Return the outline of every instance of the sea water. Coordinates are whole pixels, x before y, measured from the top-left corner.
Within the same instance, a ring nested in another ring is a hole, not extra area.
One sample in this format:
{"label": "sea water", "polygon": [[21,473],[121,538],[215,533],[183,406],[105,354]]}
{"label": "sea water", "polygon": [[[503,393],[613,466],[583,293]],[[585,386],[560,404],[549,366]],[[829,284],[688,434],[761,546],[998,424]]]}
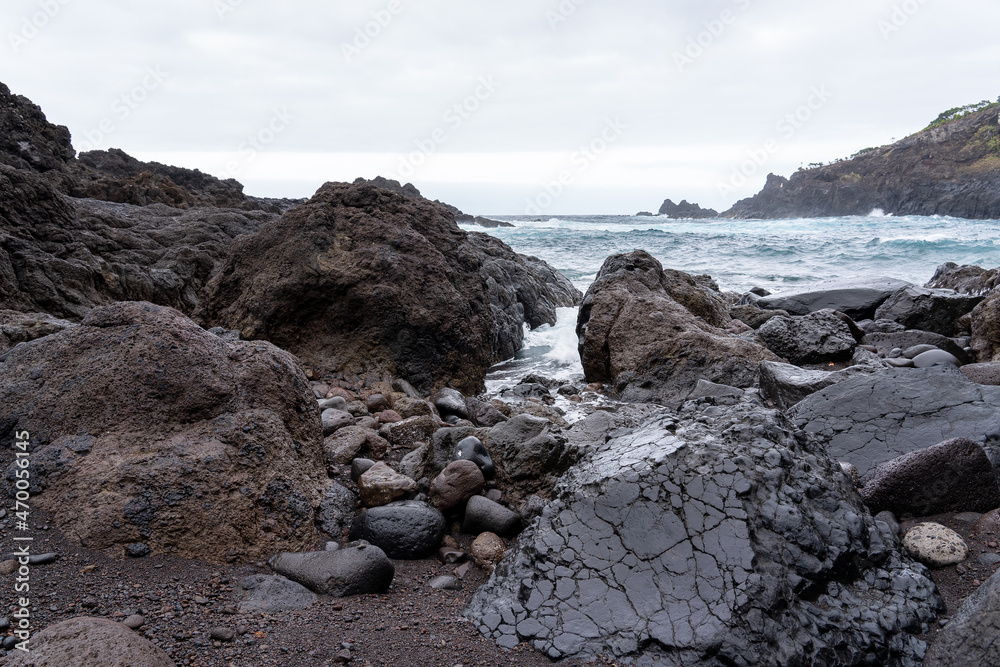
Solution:
{"label": "sea water", "polygon": [[[540,257],[565,275],[584,293],[609,255],[641,249],[656,257],[664,267],[711,276],[722,290],[741,293],[758,286],[775,293],[797,291],[824,280],[868,276],[890,276],[923,286],[941,263],[973,264],[989,268],[1000,266],[1000,222],[917,216],[891,217],[875,212],[871,216],[784,220],[676,220],[663,217],[603,216],[567,216],[539,218],[520,216],[491,216],[515,227],[484,230],[511,246],[518,253]],[[569,382],[583,381],[575,331],[577,308],[559,309],[557,324],[526,332],[524,347],[514,358],[492,368],[487,379],[487,394],[494,395],[532,373]],[[462,226],[468,231],[485,231],[476,226]]]}

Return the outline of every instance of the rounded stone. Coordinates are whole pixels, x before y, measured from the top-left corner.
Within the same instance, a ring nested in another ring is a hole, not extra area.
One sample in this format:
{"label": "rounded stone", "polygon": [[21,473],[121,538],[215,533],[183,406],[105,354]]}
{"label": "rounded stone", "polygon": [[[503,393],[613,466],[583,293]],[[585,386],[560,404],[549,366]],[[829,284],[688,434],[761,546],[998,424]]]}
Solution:
{"label": "rounded stone", "polygon": [[480,492],[485,485],[485,479],[480,467],[472,460],[457,460],[451,462],[432,482],[430,488],[431,504],[441,510],[446,511],[459,506]]}
{"label": "rounded stone", "polygon": [[417,501],[403,501],[363,511],[355,520],[350,533],[350,540],[365,540],[382,549],[390,558],[405,559],[420,559],[434,554],[440,545],[445,531],[445,520],[441,512],[425,503]]}
{"label": "rounded stone", "polygon": [[451,459],[455,461],[462,459],[473,461],[481,470],[486,480],[492,479],[496,473],[496,469],[491,456],[489,452],[481,440],[473,436],[469,436],[459,442],[456,446]]}
{"label": "rounded stone", "polygon": [[137,630],[145,624],[145,620],[143,616],[137,614],[133,614],[125,618],[121,623],[132,630]]}
{"label": "rounded stone", "polygon": [[903,540],[904,546],[913,558],[931,567],[943,567],[960,563],[968,557],[968,547],[960,535],[954,531],[940,524],[934,523],[921,523],[908,530]]}
{"label": "rounded stone", "polygon": [[473,542],[470,549],[473,560],[476,564],[490,571],[492,571],[496,565],[502,558],[506,551],[506,546],[502,538],[495,534],[488,532],[484,532],[477,537]]}
{"label": "rounded stone", "polygon": [[273,556],[267,564],[276,572],[296,582],[317,593],[337,597],[386,592],[394,578],[395,567],[382,549],[362,541],[350,543],[335,551],[327,551],[300,553],[281,553]]}
{"label": "rounded stone", "polygon": [[380,393],[376,393],[367,397],[364,402],[369,412],[374,413],[382,412],[391,408],[389,401],[386,396]]}
{"label": "rounded stone", "polygon": [[934,366],[948,364],[958,367],[962,365],[958,358],[944,350],[934,349],[921,353],[913,358],[913,363],[916,368],[928,368]]}
{"label": "rounded stone", "polygon": [[349,413],[342,410],[330,408],[323,411],[321,415],[324,436],[328,436],[340,429],[354,424],[354,417]]}
{"label": "rounded stone", "polygon": [[396,472],[383,462],[378,462],[359,477],[358,484],[359,494],[362,504],[367,507],[374,507],[386,505],[417,490],[417,483],[413,480]]}
{"label": "rounded stone", "polygon": [[494,533],[502,536],[511,537],[517,534],[521,527],[521,520],[519,515],[500,504],[482,496],[473,496],[468,502],[462,527],[462,531],[467,534]]}

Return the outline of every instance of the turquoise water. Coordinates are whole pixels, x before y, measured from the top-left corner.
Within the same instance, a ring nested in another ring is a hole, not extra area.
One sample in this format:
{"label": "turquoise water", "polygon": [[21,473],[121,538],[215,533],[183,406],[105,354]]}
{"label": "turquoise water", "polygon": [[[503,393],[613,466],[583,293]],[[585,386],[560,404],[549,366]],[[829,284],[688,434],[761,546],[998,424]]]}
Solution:
{"label": "turquoise water", "polygon": [[[520,253],[537,256],[564,273],[584,292],[608,255],[639,249],[647,250],[667,268],[711,275],[724,291],[744,292],[757,285],[775,293],[797,290],[822,280],[870,275],[890,276],[922,285],[932,277],[937,266],[948,261],[991,268],[1000,266],[1000,221],[978,221],[941,217],[894,217],[873,215],[866,217],[776,220],[674,220],[657,217],[605,216],[568,216],[540,220],[522,216],[493,216],[516,226],[486,230]],[[575,333],[576,309],[561,309],[556,326],[545,326],[527,334],[524,348],[516,358],[494,368],[487,379],[488,393],[495,394],[532,372],[569,381],[583,380]],[[479,231],[483,228],[468,226],[468,230]]]}

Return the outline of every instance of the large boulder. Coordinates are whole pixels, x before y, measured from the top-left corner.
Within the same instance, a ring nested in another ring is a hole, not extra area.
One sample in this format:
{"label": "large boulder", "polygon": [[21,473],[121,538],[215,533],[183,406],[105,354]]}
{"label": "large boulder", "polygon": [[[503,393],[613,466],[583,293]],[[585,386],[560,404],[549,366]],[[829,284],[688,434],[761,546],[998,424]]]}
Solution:
{"label": "large boulder", "polygon": [[79,616],[49,626],[31,636],[28,645],[29,652],[13,650],[4,664],[10,667],[66,667],[70,665],[112,667],[174,667],[175,664],[163,650],[123,624],[108,619]]}
{"label": "large boulder", "polygon": [[546,419],[522,413],[490,429],[486,441],[496,469],[495,484],[511,497],[526,497],[534,493],[549,494],[559,477],[577,458],[576,448],[570,444],[562,430]]}
{"label": "large boulder", "polygon": [[937,633],[934,643],[929,650],[923,663],[924,667],[977,667],[1000,664],[1000,642],[996,641],[1000,625],[1000,571],[997,571],[967,599],[945,627]]}
{"label": "large boulder", "polygon": [[1000,433],[1000,388],[973,383],[954,366],[941,366],[925,369],[890,369],[875,375],[851,379],[826,388],[805,398],[789,411],[789,417],[799,427],[822,440],[833,458],[853,463],[863,475],[874,466],[902,455],[958,437],[981,441],[988,435]]}
{"label": "large boulder", "polygon": [[380,547],[363,542],[351,543],[333,551],[294,553],[280,553],[269,559],[268,564],[274,571],[296,582],[317,593],[336,597],[380,593],[385,593],[391,585],[395,572],[395,567]]}
{"label": "large boulder", "polygon": [[1000,285],[1000,269],[995,268],[989,270],[973,265],[965,265],[959,266],[952,262],[947,262],[937,267],[934,276],[924,287],[934,289],[950,289],[964,294],[983,295],[993,290]]}
{"label": "large boulder", "polygon": [[743,388],[755,384],[759,362],[765,359],[778,360],[774,355],[756,343],[732,336],[698,317],[670,296],[671,280],[658,261],[646,252],[640,251],[608,257],[588,291],[580,309],[577,326],[581,359],[588,382],[606,382],[623,400],[638,402],[675,402],[684,398],[694,389],[700,379]]}
{"label": "large boulder", "polygon": [[801,445],[778,412],[764,409],[750,397],[731,409],[693,407],[681,424],[669,415],[617,433],[592,456],[571,469],[557,486],[555,499],[525,531],[472,600],[466,612],[482,633],[508,648],[525,641],[552,659],[626,658],[639,664],[701,665],[918,664],[926,646],[913,635],[927,630],[941,604],[926,569],[901,553],[893,536],[868,515],[848,480],[822,450]]}
{"label": "large boulder", "polygon": [[318,538],[313,518],[326,483],[319,415],[308,381],[295,358],[267,343],[226,340],[204,330],[174,309],[138,302],[123,302],[93,310],[79,326],[15,347],[0,366],[0,439],[15,430],[31,433],[36,484],[44,490],[33,502],[51,513],[62,531],[88,548],[122,548],[129,543],[144,542],[154,551],[217,562],[258,558],[281,548],[294,549],[315,543]]}
{"label": "large boulder", "polygon": [[847,360],[852,357],[856,342],[849,327],[832,310],[821,310],[802,316],[781,316],[772,318],[757,329],[757,334],[771,351],[797,365]]}
{"label": "large boulder", "polygon": [[910,285],[910,283],[892,278],[882,277],[871,277],[855,279],[841,279],[822,282],[810,286],[802,291],[768,296],[762,298],[755,303],[763,308],[784,310],[793,315],[803,315],[823,309],[831,309],[844,313],[856,321],[873,318],[877,308],[898,290]]}
{"label": "large boulder", "polygon": [[908,286],[897,291],[878,308],[874,319],[894,321],[909,329],[927,331],[947,336],[955,334],[955,321],[970,312],[982,301],[984,297],[959,293],[953,290],[941,289],[931,289]]}
{"label": "large boulder", "polygon": [[421,559],[433,554],[439,547],[445,531],[445,519],[441,512],[426,503],[413,500],[408,500],[364,510],[356,517],[351,529],[350,536],[352,540],[364,540],[382,549],[390,558],[405,559]]}
{"label": "large boulder", "polygon": [[996,471],[981,444],[964,438],[956,438],[896,458],[876,466],[864,477],[860,495],[873,513],[889,510],[897,517],[913,516],[922,517],[951,512],[985,512],[1000,507],[1000,490]]}
{"label": "large boulder", "polygon": [[552,272],[539,276],[509,248],[466,233],[457,226],[452,213],[440,205],[367,184],[326,183],[307,203],[295,208],[254,235],[240,239],[208,289],[201,315],[207,321],[238,329],[248,338],[264,338],[318,366],[354,373],[381,371],[405,379],[422,391],[448,386],[471,395],[482,389],[486,370],[494,363],[510,357],[522,346],[524,317],[530,312],[535,324],[555,324],[555,306],[574,306],[577,294]]}

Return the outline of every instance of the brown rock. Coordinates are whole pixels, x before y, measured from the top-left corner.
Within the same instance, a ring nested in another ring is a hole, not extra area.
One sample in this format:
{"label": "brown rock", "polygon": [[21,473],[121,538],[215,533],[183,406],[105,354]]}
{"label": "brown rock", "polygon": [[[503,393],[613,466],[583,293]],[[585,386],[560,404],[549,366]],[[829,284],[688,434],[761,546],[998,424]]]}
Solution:
{"label": "brown rock", "polygon": [[757,344],[732,336],[700,319],[669,296],[667,276],[659,262],[643,250],[607,258],[584,300],[577,323],[582,364],[588,381],[612,383],[616,392],[623,400],[641,402],[674,402],[688,395],[700,379],[741,388],[751,387],[757,379],[759,363],[764,359],[777,360],[774,354]]}
{"label": "brown rock", "polygon": [[1000,362],[987,362],[989,363],[966,364],[960,368],[961,372],[973,382],[978,384],[996,386],[1000,386]]}
{"label": "brown rock", "polygon": [[69,321],[60,319],[41,313],[25,313],[9,310],[0,310],[0,353],[20,343],[32,340],[61,331],[74,325]]}
{"label": "brown rock", "polygon": [[365,445],[362,450],[362,454],[368,458],[376,461],[385,457],[387,453],[389,444],[388,441],[379,436],[374,430],[367,430]]}
{"label": "brown rock", "polygon": [[359,495],[362,503],[365,507],[380,507],[407,496],[417,490],[417,485],[415,481],[396,472],[383,462],[378,462],[364,473],[358,480]]}
{"label": "brown rock", "polygon": [[358,456],[368,439],[370,431],[358,426],[349,426],[339,430],[324,440],[324,449],[327,463],[344,465],[349,463]]}
{"label": "brown rock", "polygon": [[394,404],[394,409],[403,419],[419,416],[431,416],[433,413],[430,403],[426,400],[413,398],[405,396],[397,400]]}
{"label": "brown rock", "polygon": [[404,419],[400,414],[393,410],[388,409],[378,413],[378,421],[382,424],[388,424],[400,422]]}
{"label": "brown rock", "polygon": [[432,482],[430,488],[430,500],[432,505],[440,510],[445,511],[455,508],[461,505],[474,495],[478,494],[485,487],[485,479],[481,470],[475,462],[468,460],[458,460],[450,463],[443,470]]}
{"label": "brown rock", "polygon": [[[43,492],[33,498],[39,507],[54,514],[56,523],[68,535],[97,550],[143,541],[154,553],[171,549],[179,556],[216,562],[264,557],[278,548],[297,549],[313,544],[318,538],[312,515],[321,499],[317,481],[325,478],[318,407],[297,359],[265,342],[228,341],[205,331],[175,310],[146,303],[124,302],[93,310],[80,326],[21,346],[11,352],[0,375],[0,421],[16,414],[18,428],[30,431],[35,442],[34,481]],[[45,382],[22,382],[31,375]]]}
{"label": "brown rock", "polygon": [[386,410],[390,410],[391,406],[387,397],[382,394],[376,393],[368,396],[365,400],[365,404],[370,413],[376,413]]}
{"label": "brown rock", "polygon": [[411,418],[384,426],[382,433],[392,447],[406,449],[413,449],[418,442],[427,442],[438,429],[436,421],[430,415]]}
{"label": "brown rock", "polygon": [[30,652],[13,651],[5,664],[9,667],[66,667],[70,665],[113,667],[174,667],[174,663],[164,651],[148,640],[121,624],[107,619],[87,617],[76,617],[47,627],[30,638]]}
{"label": "brown rock", "polygon": [[496,565],[502,558],[506,551],[506,545],[502,538],[495,534],[490,532],[483,532],[473,542],[470,549],[472,558],[476,564],[490,572],[492,572]]}

